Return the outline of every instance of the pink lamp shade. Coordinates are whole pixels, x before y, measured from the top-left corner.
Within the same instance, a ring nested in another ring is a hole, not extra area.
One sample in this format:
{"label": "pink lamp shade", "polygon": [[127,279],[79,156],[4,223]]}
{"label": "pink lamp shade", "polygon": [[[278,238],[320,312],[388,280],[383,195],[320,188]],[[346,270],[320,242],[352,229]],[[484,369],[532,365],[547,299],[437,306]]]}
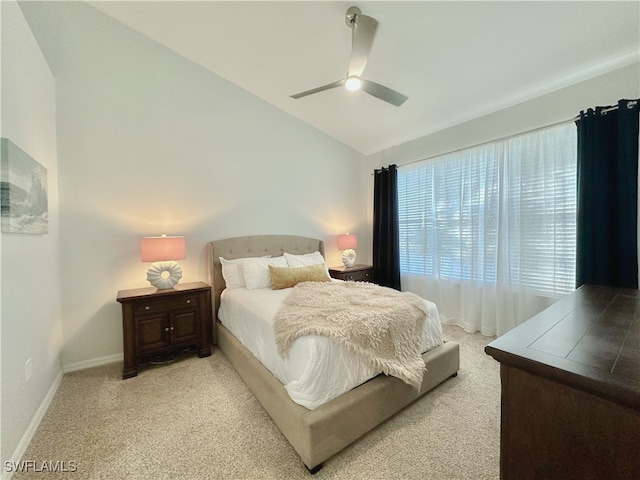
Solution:
{"label": "pink lamp shade", "polygon": [[142,262],[155,262],[173,260],[173,261],[185,259],[185,240],[184,236],[169,236],[164,235],[153,237],[141,237],[141,258]]}
{"label": "pink lamp shade", "polygon": [[182,269],[175,260],[181,260],[185,258],[185,238],[182,236],[168,236],[164,234],[162,236],[156,237],[141,237],[141,258],[142,262],[154,262],[147,272],[147,279],[149,283],[159,289],[167,289],[172,288],[178,283],[182,276]]}
{"label": "pink lamp shade", "polygon": [[348,233],[344,234],[338,235],[338,250],[357,249],[358,245],[357,235]]}

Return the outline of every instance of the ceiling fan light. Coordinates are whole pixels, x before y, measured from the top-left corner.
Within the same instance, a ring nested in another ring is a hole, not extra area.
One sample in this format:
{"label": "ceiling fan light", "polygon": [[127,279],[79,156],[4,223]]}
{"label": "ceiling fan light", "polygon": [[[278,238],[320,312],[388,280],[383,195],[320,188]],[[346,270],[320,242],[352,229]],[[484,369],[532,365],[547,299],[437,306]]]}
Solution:
{"label": "ceiling fan light", "polygon": [[346,79],[345,86],[348,90],[353,91],[359,90],[361,87],[361,82],[360,78],[353,76]]}

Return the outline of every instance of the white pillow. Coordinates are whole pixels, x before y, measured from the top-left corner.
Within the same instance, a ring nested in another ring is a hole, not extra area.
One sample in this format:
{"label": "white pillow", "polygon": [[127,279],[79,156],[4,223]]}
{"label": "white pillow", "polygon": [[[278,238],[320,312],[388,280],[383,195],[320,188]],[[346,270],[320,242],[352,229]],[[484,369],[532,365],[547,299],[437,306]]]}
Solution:
{"label": "white pillow", "polygon": [[246,287],[248,289],[270,288],[272,286],[271,277],[269,270],[269,265],[280,267],[288,267],[287,262],[283,255],[275,258],[259,258],[251,262],[245,262],[241,265]]}
{"label": "white pillow", "polygon": [[325,260],[321,253],[318,251],[306,254],[298,255],[290,254],[285,252],[284,255],[287,261],[288,267],[297,267],[320,264],[324,264]]}
{"label": "white pillow", "polygon": [[242,267],[245,262],[254,262],[262,258],[269,258],[269,256],[263,257],[248,257],[229,260],[222,257],[219,257],[222,267],[222,274],[228,289],[241,288],[246,286]]}

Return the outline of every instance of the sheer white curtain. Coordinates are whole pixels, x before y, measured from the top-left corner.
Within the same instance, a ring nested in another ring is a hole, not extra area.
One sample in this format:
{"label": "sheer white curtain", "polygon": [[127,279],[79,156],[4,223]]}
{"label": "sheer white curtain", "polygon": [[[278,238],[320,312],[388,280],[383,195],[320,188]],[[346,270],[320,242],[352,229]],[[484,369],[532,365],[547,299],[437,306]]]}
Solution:
{"label": "sheer white curtain", "polygon": [[576,129],[574,123],[566,123],[400,167],[398,171],[401,277],[402,287],[436,303],[445,323],[457,324],[470,332],[480,331],[483,335],[500,335],[534,315],[574,289],[575,281],[576,181]]}

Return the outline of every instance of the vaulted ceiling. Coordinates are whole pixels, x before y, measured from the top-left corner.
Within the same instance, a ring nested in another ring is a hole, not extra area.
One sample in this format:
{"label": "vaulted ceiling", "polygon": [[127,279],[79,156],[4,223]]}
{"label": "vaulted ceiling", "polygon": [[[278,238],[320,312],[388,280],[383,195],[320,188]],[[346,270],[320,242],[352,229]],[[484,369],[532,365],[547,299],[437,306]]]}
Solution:
{"label": "vaulted ceiling", "polygon": [[[294,116],[366,154],[466,121],[612,70],[640,61],[640,2],[545,1],[541,2],[426,1],[348,2],[309,1],[297,2],[141,1],[91,2],[92,6]],[[364,77],[399,91],[410,98],[399,108],[361,92],[349,92],[341,87],[296,100],[290,95],[344,78],[350,57],[351,31],[345,23],[345,11],[354,4],[379,23]]]}

